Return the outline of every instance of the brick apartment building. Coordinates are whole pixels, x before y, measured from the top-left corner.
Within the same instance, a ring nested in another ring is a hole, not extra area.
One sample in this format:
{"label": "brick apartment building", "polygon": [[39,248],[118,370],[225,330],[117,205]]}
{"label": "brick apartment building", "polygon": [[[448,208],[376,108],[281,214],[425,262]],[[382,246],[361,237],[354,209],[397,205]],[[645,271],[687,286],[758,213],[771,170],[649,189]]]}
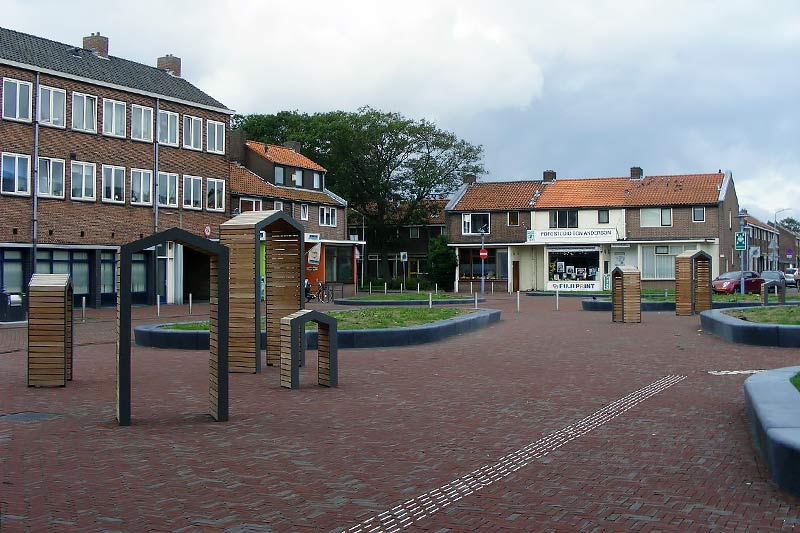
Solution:
{"label": "brick apartment building", "polygon": [[[765,270],[778,270],[779,250],[779,246],[778,241],[780,232],[770,224],[765,223],[755,217],[749,215],[745,209],[741,214],[748,215],[744,217],[746,224],[744,228],[748,236],[748,253],[745,259],[745,270],[750,270],[758,272]],[[739,270],[738,264],[735,269]]]}
{"label": "brick apartment building", "polygon": [[[176,226],[210,238],[218,235],[218,225],[227,218],[229,161],[226,154],[231,110],[181,77],[181,59],[170,54],[157,59],[157,68],[109,55],[109,39],[97,33],[84,38],[81,46],[60,43],[0,27],[0,109],[0,154],[2,158],[0,209],[5,218],[0,230],[0,288],[13,293],[23,292],[32,273],[71,273],[77,301],[86,296],[89,307],[110,304],[115,301],[114,272],[117,246],[160,230]],[[208,265],[190,250],[170,245],[136,255],[132,283],[135,301],[153,304],[158,293],[164,301],[179,303],[191,291],[199,300],[208,295]]]}
{"label": "brick apartment building", "polygon": [[235,213],[256,210],[280,209],[299,221],[305,228],[306,276],[313,287],[318,283],[340,283],[348,286],[348,293],[356,282],[358,273],[355,267],[357,246],[364,242],[351,240],[347,232],[347,202],[325,188],[325,168],[300,153],[299,146],[292,143],[282,146],[245,140],[243,133],[237,130],[231,136],[231,210]]}
{"label": "brick apartment building", "polygon": [[480,242],[482,237],[489,256],[482,264],[487,283],[498,284],[505,290],[599,290],[613,267],[625,265],[637,267],[642,273],[643,286],[653,288],[668,287],[674,285],[674,258],[684,250],[701,249],[713,257],[713,274],[737,268],[739,256],[734,252],[733,235],[738,229],[738,203],[731,173],[721,173],[663,176],[645,176],[641,168],[633,166],[630,177],[557,179],[555,171],[544,171],[543,180],[477,183],[471,176],[446,206],[449,241],[458,253],[459,265],[456,274],[456,291],[469,291],[468,285],[481,280]]}

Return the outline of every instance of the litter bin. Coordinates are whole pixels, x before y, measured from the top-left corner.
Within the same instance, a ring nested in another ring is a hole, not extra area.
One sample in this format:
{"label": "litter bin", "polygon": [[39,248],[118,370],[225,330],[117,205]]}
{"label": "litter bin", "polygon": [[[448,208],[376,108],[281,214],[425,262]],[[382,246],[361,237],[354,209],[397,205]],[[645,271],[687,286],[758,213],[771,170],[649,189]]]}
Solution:
{"label": "litter bin", "polygon": [[21,295],[17,294],[9,294],[4,292],[0,292],[0,322],[10,322],[25,321],[25,314]]}

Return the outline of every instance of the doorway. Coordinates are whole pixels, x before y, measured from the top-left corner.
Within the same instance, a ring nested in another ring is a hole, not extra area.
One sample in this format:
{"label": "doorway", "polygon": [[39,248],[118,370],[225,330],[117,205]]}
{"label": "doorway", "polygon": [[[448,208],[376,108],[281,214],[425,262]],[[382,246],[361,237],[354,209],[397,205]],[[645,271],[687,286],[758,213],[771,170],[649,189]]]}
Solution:
{"label": "doorway", "polygon": [[520,262],[518,261],[512,261],[512,292],[516,292],[520,290],[519,268]]}

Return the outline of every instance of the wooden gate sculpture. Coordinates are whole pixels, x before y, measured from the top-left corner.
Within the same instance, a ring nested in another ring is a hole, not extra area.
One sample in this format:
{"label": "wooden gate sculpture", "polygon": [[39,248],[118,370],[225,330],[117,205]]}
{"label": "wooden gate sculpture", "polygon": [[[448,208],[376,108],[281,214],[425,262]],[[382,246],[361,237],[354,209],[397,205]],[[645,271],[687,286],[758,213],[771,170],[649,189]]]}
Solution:
{"label": "wooden gate sculpture", "polygon": [[615,267],[611,274],[612,288],[612,322],[637,323],[641,323],[641,292],[640,273],[636,268],[628,266]]}
{"label": "wooden gate sculpture", "polygon": [[267,365],[276,365],[280,363],[280,318],[303,307],[302,282],[304,278],[304,265],[303,256],[304,230],[302,225],[284,212],[271,210],[246,212],[220,224],[220,242],[230,249],[230,323],[231,339],[229,349],[230,372],[257,373],[261,371],[261,308],[260,301],[261,281],[259,272],[261,240],[262,231],[266,247],[264,288],[266,305],[266,337]]}
{"label": "wooden gate sculpture", "polygon": [[210,260],[210,291],[209,314],[210,345],[209,354],[209,412],[216,421],[227,421],[229,413],[228,384],[228,283],[229,251],[226,247],[179,228],[172,228],[122,246],[120,252],[120,259],[116,282],[118,298],[117,303],[117,418],[120,425],[126,426],[131,424],[131,288],[132,254],[170,241],[180,244],[208,256]]}
{"label": "wooden gate sculpture", "polygon": [[778,305],[786,305],[786,289],[785,284],[777,280],[771,280],[762,284],[760,289],[761,305],[763,306],[767,306],[769,302],[769,295],[772,289],[774,288],[777,294],[776,298],[778,302]]}
{"label": "wooden gate sculpture", "polygon": [[281,337],[281,357],[280,382],[282,387],[293,389],[299,389],[299,368],[304,360],[305,342],[305,324],[309,322],[316,322],[318,326],[318,339],[317,343],[318,359],[318,384],[327,387],[338,387],[338,360],[337,319],[320,312],[311,310],[301,310],[280,319]]}
{"label": "wooden gate sculpture", "polygon": [[29,304],[28,319],[28,373],[27,386],[34,387],[66,386],[66,381],[71,381],[73,372],[73,288],[69,274],[33,274],[28,289]]}
{"label": "wooden gate sculpture", "polygon": [[676,315],[693,315],[712,308],[711,299],[711,256],[706,252],[699,250],[688,250],[676,256],[675,261],[675,272],[676,288],[675,293]]}

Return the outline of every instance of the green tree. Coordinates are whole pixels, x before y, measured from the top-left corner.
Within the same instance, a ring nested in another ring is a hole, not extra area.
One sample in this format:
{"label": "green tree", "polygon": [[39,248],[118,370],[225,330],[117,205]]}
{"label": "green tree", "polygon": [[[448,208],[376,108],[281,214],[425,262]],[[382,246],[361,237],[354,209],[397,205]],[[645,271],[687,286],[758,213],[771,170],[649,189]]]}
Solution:
{"label": "green tree", "polygon": [[800,221],[796,220],[797,219],[790,217],[782,219],[779,223],[779,225],[784,227],[796,233],[800,233]]}
{"label": "green tree", "polygon": [[356,112],[335,111],[310,115],[296,112],[281,112],[274,115],[252,115],[235,118],[234,123],[240,125],[251,139],[278,144],[288,141],[301,143],[303,153],[326,168],[326,187],[347,200],[350,207],[363,216],[369,229],[367,239],[370,252],[381,254],[383,276],[388,274],[388,252],[394,250],[401,226],[425,223],[435,206],[425,200],[445,197],[457,188],[463,173],[479,174],[485,171],[482,164],[483,149],[458,138],[455,134],[440,129],[430,121],[409,119],[398,113],[385,112],[365,106]]}
{"label": "green tree", "polygon": [[447,246],[447,238],[442,235],[432,240],[429,249],[428,262],[429,260],[429,277],[441,288],[448,291],[453,289],[455,277],[455,270],[457,266],[457,257],[454,249]]}

